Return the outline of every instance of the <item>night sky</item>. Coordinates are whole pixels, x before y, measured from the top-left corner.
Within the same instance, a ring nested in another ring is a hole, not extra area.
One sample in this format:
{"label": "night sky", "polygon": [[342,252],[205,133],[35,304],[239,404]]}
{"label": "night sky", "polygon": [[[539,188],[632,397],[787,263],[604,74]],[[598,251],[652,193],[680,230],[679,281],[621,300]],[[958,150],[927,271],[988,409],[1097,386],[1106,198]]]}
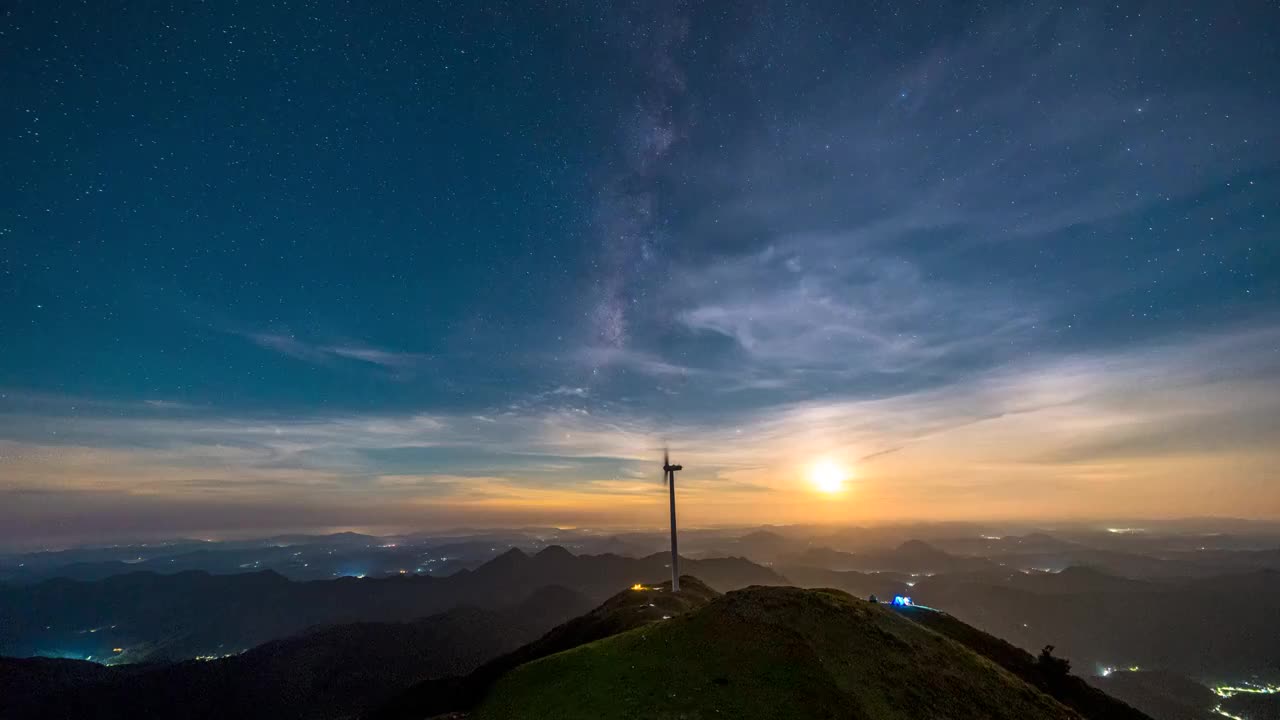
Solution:
{"label": "night sky", "polygon": [[[683,515],[691,524],[1280,515],[1280,7],[1273,2],[946,3],[760,2],[159,2],[12,0],[0,12],[0,543],[295,529],[591,524],[661,528],[665,518],[658,457],[665,441],[683,464]],[[816,493],[809,470],[817,463],[846,475],[839,493]]]}

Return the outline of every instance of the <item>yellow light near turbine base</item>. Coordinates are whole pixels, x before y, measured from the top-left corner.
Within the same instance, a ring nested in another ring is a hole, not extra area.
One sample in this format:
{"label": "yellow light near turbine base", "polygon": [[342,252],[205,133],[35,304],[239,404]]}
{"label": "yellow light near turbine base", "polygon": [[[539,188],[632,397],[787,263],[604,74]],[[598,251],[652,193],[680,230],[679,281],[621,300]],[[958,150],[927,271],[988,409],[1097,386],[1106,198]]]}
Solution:
{"label": "yellow light near turbine base", "polygon": [[829,460],[821,460],[810,467],[810,478],[815,488],[820,492],[827,494],[839,493],[843,488],[848,473],[844,468]]}

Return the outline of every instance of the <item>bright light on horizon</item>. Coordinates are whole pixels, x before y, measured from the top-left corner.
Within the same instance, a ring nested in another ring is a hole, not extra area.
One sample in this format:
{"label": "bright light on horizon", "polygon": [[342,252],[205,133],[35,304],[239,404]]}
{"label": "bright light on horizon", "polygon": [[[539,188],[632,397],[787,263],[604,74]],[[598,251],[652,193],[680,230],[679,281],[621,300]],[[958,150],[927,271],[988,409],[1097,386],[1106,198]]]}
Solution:
{"label": "bright light on horizon", "polygon": [[810,478],[817,490],[826,494],[834,494],[840,492],[848,475],[847,469],[830,460],[825,459],[815,463],[810,470]]}

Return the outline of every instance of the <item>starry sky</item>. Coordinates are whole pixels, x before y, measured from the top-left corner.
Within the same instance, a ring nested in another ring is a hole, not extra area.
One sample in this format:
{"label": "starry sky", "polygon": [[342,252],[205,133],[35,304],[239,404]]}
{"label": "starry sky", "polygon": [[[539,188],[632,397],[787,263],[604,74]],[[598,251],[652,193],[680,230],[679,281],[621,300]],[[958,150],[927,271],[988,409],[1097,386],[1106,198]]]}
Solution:
{"label": "starry sky", "polygon": [[[1280,516],[1280,8],[1273,2],[740,2],[458,2],[13,0],[0,10],[0,543],[295,529],[544,525],[661,527],[666,518],[657,457],[666,442],[682,463],[682,517],[692,524],[881,521],[903,519]],[[832,462],[849,475],[841,493],[815,493],[807,468]]]}

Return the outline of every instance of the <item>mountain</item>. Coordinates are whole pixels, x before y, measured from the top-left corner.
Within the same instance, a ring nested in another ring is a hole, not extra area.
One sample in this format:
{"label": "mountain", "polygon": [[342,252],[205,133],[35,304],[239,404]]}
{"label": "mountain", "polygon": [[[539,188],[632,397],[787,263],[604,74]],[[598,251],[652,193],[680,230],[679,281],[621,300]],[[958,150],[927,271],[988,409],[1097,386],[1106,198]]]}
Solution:
{"label": "mountain", "polygon": [[89,685],[110,681],[120,675],[120,670],[89,661],[54,658],[14,658],[0,657],[0,718],[18,718],[23,716],[44,700]]}
{"label": "mountain", "polygon": [[775,532],[768,530],[757,530],[722,543],[732,554],[745,556],[757,561],[772,562],[785,553],[793,551],[804,544]]}
{"label": "mountain", "polygon": [[1018,587],[1034,592],[1056,594],[1112,593],[1137,591],[1150,587],[1146,583],[1114,575],[1094,567],[1082,566],[1070,566],[1059,572],[1010,573],[1010,582]]}
{"label": "mountain", "polygon": [[390,698],[422,678],[466,673],[486,660],[536,638],[546,628],[584,611],[595,603],[565,588],[549,587],[532,594],[524,603],[499,611],[461,608],[406,623],[359,623],[317,628],[302,634],[261,645],[239,655],[208,661],[187,661],[170,665],[105,667],[91,663],[38,659],[5,661],[25,671],[24,679],[7,688],[8,707],[0,699],[0,716],[21,720],[73,717],[95,720],[153,717],[191,720],[235,717],[244,720],[287,718],[321,719],[347,717]]}
{"label": "mountain", "polygon": [[909,540],[895,548],[858,553],[841,552],[830,548],[816,548],[797,553],[784,554],[777,559],[775,565],[789,567],[810,567],[841,571],[881,572],[888,571],[920,575],[987,570],[997,568],[996,564],[984,558],[953,555],[920,540]]}
{"label": "mountain", "polygon": [[472,713],[476,720],[543,718],[703,717],[872,719],[946,717],[953,720],[1017,718],[1067,719],[1081,716],[975,652],[880,605],[860,600],[841,592],[780,587],[752,587],[715,598],[700,608],[522,665],[500,678]]}
{"label": "mountain", "polygon": [[[668,585],[620,592],[592,612],[556,628],[537,641],[483,665],[469,676],[425,681],[364,717],[368,720],[403,720],[469,713],[476,718],[659,716],[663,717],[905,717],[912,711],[923,717],[1083,717],[1092,720],[1149,720],[1145,715],[1063,672],[1056,672],[1020,649],[968,626],[940,612],[867,603],[837,591],[755,587],[722,595],[685,575],[680,593],[670,594]],[[1007,698],[993,701],[994,687]]]}
{"label": "mountain", "polygon": [[695,577],[681,576],[681,591],[672,594],[669,582],[650,587],[630,588],[615,595],[591,612],[558,626],[536,641],[491,661],[465,676],[434,679],[417,684],[370,714],[370,720],[404,720],[442,715],[467,710],[480,701],[498,679],[522,664],[700,608],[720,595]]}
{"label": "mountain", "polygon": [[[0,656],[48,655],[78,659],[109,659],[115,662],[136,662],[235,653],[271,640],[295,634],[313,626],[366,621],[406,621],[465,605],[492,609],[520,601],[546,585],[560,585],[600,602],[617,589],[638,582],[653,583],[670,575],[666,553],[637,558],[608,555],[577,555],[553,545],[532,556],[514,548],[473,570],[463,570],[445,577],[416,576],[295,582],[273,572],[214,575],[198,571],[173,574],[132,573],[89,582],[60,579],[20,586],[0,586]],[[742,558],[682,560],[682,564],[721,591],[753,584],[786,584],[785,577]]]}
{"label": "mountain", "polygon": [[865,573],[857,571],[841,571],[810,567],[783,566],[776,568],[799,587],[810,588],[835,588],[864,599],[872,595],[884,600],[889,600],[895,595],[910,593],[910,583],[914,582],[909,574],[890,572]]}

